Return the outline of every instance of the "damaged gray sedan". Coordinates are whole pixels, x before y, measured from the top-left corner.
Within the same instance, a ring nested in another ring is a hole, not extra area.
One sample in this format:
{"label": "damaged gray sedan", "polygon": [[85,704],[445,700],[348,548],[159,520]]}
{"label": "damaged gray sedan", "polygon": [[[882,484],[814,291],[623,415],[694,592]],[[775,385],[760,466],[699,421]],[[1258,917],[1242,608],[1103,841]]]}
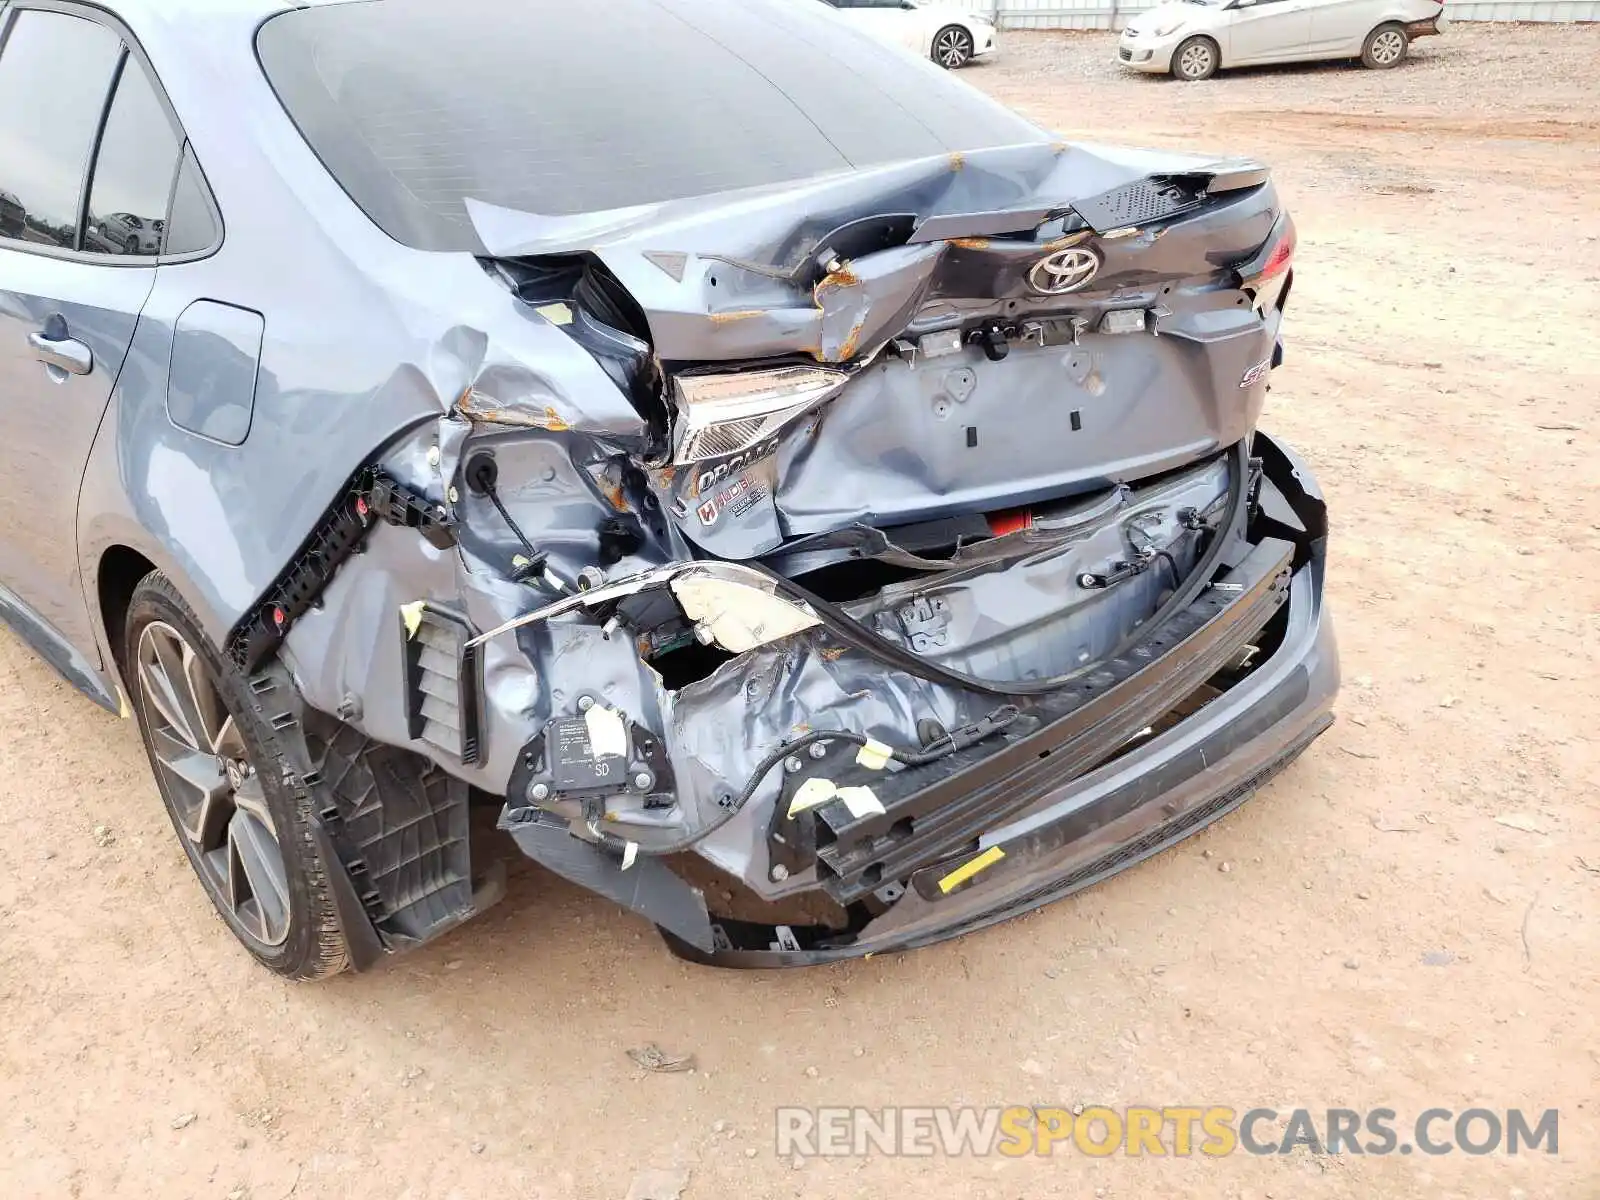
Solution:
{"label": "damaged gray sedan", "polygon": [[[804,0],[368,0],[115,0],[107,7],[27,0],[0,10],[0,342],[13,524],[3,543],[4,616],[81,690],[137,720],[181,843],[223,919],[255,957],[287,977],[314,978],[434,939],[496,899],[467,817],[485,803],[529,858],[657,924],[675,953],[718,966],[790,966],[923,945],[1026,911],[1107,877],[1227,814],[1329,726],[1339,670],[1323,593],[1327,515],[1315,482],[1291,449],[1257,429],[1290,288],[1295,233],[1265,168],[1251,161],[1063,143],[929,64],[884,49]],[[91,233],[106,213],[133,214],[159,235],[125,247]]]}

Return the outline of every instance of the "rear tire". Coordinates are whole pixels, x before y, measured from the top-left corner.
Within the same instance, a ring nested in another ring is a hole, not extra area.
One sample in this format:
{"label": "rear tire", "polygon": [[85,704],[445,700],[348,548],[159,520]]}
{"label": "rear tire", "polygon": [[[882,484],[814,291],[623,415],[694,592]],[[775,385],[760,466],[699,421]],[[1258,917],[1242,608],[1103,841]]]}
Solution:
{"label": "rear tire", "polygon": [[940,30],[934,38],[932,58],[940,65],[951,70],[962,68],[972,60],[975,50],[972,34],[963,26],[951,25]]}
{"label": "rear tire", "polygon": [[1208,79],[1215,75],[1220,65],[1220,49],[1215,41],[1206,36],[1193,36],[1180,43],[1173,55],[1170,70],[1174,77],[1180,80],[1194,82]]}
{"label": "rear tire", "polygon": [[1381,25],[1369,33],[1362,47],[1361,62],[1365,67],[1376,70],[1391,69],[1399,65],[1408,56],[1409,38],[1402,26],[1391,23]]}
{"label": "rear tire", "polygon": [[294,980],[313,980],[337,974],[349,964],[348,946],[329,893],[327,872],[315,846],[310,822],[315,797],[296,780],[274,730],[244,674],[212,644],[184,599],[166,576],[153,571],[136,588],[126,614],[123,673],[157,785],[190,864],[222,919],[244,947],[271,971]]}

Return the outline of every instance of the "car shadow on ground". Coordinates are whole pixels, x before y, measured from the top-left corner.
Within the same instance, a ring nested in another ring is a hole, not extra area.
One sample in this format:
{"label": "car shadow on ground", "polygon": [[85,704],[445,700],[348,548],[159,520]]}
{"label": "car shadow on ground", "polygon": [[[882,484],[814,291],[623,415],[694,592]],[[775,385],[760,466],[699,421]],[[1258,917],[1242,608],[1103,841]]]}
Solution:
{"label": "car shadow on ground", "polygon": [[[473,989],[474,976],[483,973],[521,990],[527,980],[569,975],[574,964],[599,977],[620,979],[672,965],[712,992],[735,980],[790,980],[770,995],[781,1004],[825,986],[843,986],[870,960],[852,959],[811,968],[745,971],[689,963],[676,959],[650,922],[527,859],[510,836],[496,827],[499,808],[481,804],[472,810],[474,874],[499,867],[505,870],[505,892],[500,900],[458,928],[404,954],[385,959],[361,975],[348,974],[318,986],[318,994],[350,988],[353,995],[378,1000],[403,992],[431,991],[427,984],[448,974],[449,981],[435,998],[456,997]],[[970,953],[1003,952],[1004,930],[1040,914],[1053,913],[1064,923],[1055,936],[1065,947],[1074,941],[1076,901],[1075,896],[990,928],[908,952],[871,956],[878,964],[898,959],[916,974],[953,954],[964,963]],[[1304,791],[1304,776],[1319,769],[1316,762],[1296,761],[1246,805],[1211,828],[1219,832],[1277,802],[1296,803]],[[1083,893],[1094,898],[1124,882],[1149,889],[1159,861],[1195,849],[1186,841]],[[711,894],[715,880],[696,869],[691,880]]]}
{"label": "car shadow on ground", "polygon": [[[1231,80],[1259,79],[1266,80],[1291,76],[1321,77],[1345,73],[1355,73],[1363,76],[1369,73],[1358,58],[1304,62],[1297,62],[1228,67],[1206,80],[1193,81],[1195,86],[1225,85]],[[1427,64],[1434,54],[1413,50],[1406,60],[1396,67],[1390,69],[1390,73],[1403,73]],[[1187,83],[1168,74],[1128,72],[1128,78],[1136,77],[1152,83],[1181,84]]]}

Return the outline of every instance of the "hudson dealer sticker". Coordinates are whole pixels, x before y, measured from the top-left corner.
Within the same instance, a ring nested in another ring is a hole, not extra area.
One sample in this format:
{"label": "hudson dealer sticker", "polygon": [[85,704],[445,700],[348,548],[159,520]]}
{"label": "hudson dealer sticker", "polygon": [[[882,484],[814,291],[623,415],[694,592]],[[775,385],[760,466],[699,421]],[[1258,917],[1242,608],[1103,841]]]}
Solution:
{"label": "hudson dealer sticker", "polygon": [[724,512],[736,518],[741,517],[757,506],[766,496],[764,485],[743,475],[698,505],[697,512],[702,524],[708,527],[714,525]]}

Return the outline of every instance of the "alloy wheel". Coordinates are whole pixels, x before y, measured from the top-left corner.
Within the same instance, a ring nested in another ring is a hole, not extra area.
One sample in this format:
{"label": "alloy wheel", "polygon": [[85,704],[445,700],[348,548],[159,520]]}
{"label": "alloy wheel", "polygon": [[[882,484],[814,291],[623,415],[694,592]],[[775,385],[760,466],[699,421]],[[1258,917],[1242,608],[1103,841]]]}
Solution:
{"label": "alloy wheel", "polygon": [[249,938],[268,949],[283,944],[289,930],[290,906],[286,865],[261,780],[234,717],[228,713],[208,666],[179,632],[166,622],[154,621],[142,630],[136,653],[137,676],[154,759],[182,836],[188,840],[199,875],[214,900]]}
{"label": "alloy wheel", "polygon": [[1187,79],[1195,80],[1206,77],[1212,70],[1212,49],[1202,41],[1184,48],[1179,60],[1180,73]]}
{"label": "alloy wheel", "polygon": [[1398,30],[1391,29],[1381,32],[1373,39],[1369,53],[1373,62],[1381,66],[1387,66],[1396,63],[1404,52],[1404,38]]}
{"label": "alloy wheel", "polygon": [[942,66],[952,69],[962,67],[970,58],[973,51],[972,37],[965,30],[951,27],[941,31],[935,42],[935,58]]}

